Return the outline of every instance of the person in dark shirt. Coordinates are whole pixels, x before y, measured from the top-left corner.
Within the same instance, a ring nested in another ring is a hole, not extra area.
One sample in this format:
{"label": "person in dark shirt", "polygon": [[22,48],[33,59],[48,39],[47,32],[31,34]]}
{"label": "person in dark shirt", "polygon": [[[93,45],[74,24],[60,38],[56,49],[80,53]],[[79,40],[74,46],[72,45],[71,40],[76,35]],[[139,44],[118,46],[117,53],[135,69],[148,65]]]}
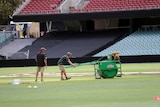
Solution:
{"label": "person in dark shirt", "polygon": [[43,46],[40,50],[41,51],[37,54],[36,59],[35,58],[37,68],[36,77],[35,81],[37,82],[39,72],[41,72],[41,81],[43,81],[43,77],[44,67],[48,68],[47,67],[47,58],[46,53],[45,55],[46,50]]}
{"label": "person in dark shirt", "polygon": [[65,64],[69,64],[73,66],[77,66],[71,62],[69,58],[72,56],[72,53],[68,52],[67,51],[66,55],[64,55],[59,59],[57,63],[61,72],[61,80],[64,80],[63,75],[65,76],[66,80],[71,79],[71,77],[67,77],[66,71],[64,67]]}

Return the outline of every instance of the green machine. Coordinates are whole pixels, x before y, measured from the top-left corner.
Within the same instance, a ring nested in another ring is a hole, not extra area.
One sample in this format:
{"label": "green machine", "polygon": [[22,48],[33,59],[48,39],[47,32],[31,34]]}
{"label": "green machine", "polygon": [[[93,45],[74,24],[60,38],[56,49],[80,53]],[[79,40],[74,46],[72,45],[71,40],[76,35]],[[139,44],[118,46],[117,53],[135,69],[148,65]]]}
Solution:
{"label": "green machine", "polygon": [[[102,57],[96,61],[89,62],[78,64],[78,63],[75,65],[79,66],[90,65],[94,65],[94,70],[96,80],[97,79],[105,78],[104,79],[110,78],[114,78],[116,75],[116,77],[120,77],[122,76],[121,65],[120,59],[118,55],[120,53],[114,52],[116,53],[109,54],[105,60],[101,60],[105,58],[106,57]],[[74,67],[72,66],[68,65],[70,66],[65,66],[65,68],[67,68]]]}
{"label": "green machine", "polygon": [[115,76],[120,77],[122,76],[121,65],[120,59],[118,55],[120,53],[114,52],[116,53],[109,54],[107,59],[109,60],[98,61],[94,66],[95,77],[96,79],[105,78],[103,79],[108,78],[114,78]]}
{"label": "green machine", "polygon": [[122,74],[121,69],[121,62],[118,60],[107,60],[105,61],[101,61],[97,62],[94,66],[95,77],[96,79],[105,78],[103,79],[108,78],[114,78],[115,76],[120,77],[121,77]]}

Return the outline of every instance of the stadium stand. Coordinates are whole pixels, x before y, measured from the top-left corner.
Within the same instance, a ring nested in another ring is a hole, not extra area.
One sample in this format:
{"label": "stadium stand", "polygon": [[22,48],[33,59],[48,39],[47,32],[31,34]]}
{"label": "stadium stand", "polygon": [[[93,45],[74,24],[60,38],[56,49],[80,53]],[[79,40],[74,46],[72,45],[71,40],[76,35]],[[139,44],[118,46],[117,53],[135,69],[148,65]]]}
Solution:
{"label": "stadium stand", "polygon": [[100,49],[110,43],[118,39],[123,36],[126,32],[128,30],[124,29],[114,29],[106,31],[102,31],[78,32],[51,32],[44,36],[40,38],[33,42],[33,44],[24,48],[18,51],[21,52],[29,50],[30,51],[29,56],[30,59],[35,58],[37,52],[39,52],[39,50],[41,47],[45,47],[47,50],[47,54],[48,58],[58,58],[60,57],[68,51],[70,51],[73,53],[73,57],[82,57],[96,50]]}
{"label": "stadium stand", "polygon": [[14,40],[14,35],[11,33],[4,32],[0,32],[0,48],[1,48],[5,45],[9,43],[10,41]]}
{"label": "stadium stand", "polygon": [[50,14],[51,14],[59,12],[60,11],[55,8],[63,1],[61,0],[30,0],[30,2],[25,6],[24,7],[20,12],[19,14],[22,14],[20,15],[25,14],[47,14],[45,13]]}
{"label": "stadium stand", "polygon": [[121,56],[126,56],[143,55],[159,55],[160,53],[160,47],[159,43],[160,39],[160,30],[150,30],[146,31],[142,30],[137,30],[139,31],[136,31],[123,39],[119,41],[113,45],[100,52],[93,56],[105,56],[112,52],[117,51],[119,52]]}
{"label": "stadium stand", "polygon": [[159,9],[160,1],[158,0],[89,0],[88,4],[81,9],[71,9],[71,12],[91,12],[106,11],[117,11],[132,10],[137,10],[152,9]]}
{"label": "stadium stand", "polygon": [[[57,8],[57,7],[61,5],[64,1],[68,1],[66,0],[30,0],[28,4],[26,1],[26,5],[24,2],[24,7],[22,8],[18,14],[20,15],[39,14],[55,14],[63,12],[63,13],[65,12],[69,13],[68,12],[72,13],[79,12],[92,12],[109,11],[119,11],[134,10],[138,10],[155,9],[160,9],[160,0],[84,0],[85,3],[79,2],[81,6],[78,7],[74,6],[72,8],[69,6],[61,8],[63,9]],[[69,7],[69,11],[64,11],[64,9],[68,10]]]}
{"label": "stadium stand", "polygon": [[[25,47],[25,46],[30,45],[31,45],[34,40],[35,42],[35,38],[30,38],[26,39],[14,39],[14,41],[9,42],[7,45],[3,46],[0,50],[0,55],[5,56],[7,60],[8,59],[14,59],[18,56],[14,57],[10,57],[14,54],[18,54],[16,55],[20,54],[20,57],[17,59],[27,59],[26,55],[22,55],[27,52],[28,52],[28,50],[24,52],[19,52],[21,53],[17,52]],[[21,56],[26,56],[24,57]]]}

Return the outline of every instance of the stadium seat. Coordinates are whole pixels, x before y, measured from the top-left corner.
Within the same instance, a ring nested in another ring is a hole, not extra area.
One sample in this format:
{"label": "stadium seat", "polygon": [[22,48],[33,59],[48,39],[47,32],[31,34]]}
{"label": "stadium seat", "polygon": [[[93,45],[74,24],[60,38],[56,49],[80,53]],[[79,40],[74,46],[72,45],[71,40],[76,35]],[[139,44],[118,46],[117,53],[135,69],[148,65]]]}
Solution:
{"label": "stadium seat", "polygon": [[60,11],[56,9],[57,5],[58,5],[63,1],[61,0],[31,0],[20,12],[19,14],[44,14],[57,13]]}
{"label": "stadium seat", "polygon": [[0,33],[0,48],[1,48],[9,42],[13,40],[13,35],[10,33]]}
{"label": "stadium seat", "polygon": [[133,10],[148,9],[155,9],[160,8],[159,5],[160,7],[160,1],[158,0],[90,0],[90,2],[81,10],[86,11],[86,10],[89,11],[87,10],[91,11],[95,10],[96,11],[98,10],[103,11],[101,10],[106,11],[113,11],[117,10],[115,11],[128,10]]}
{"label": "stadium seat", "polygon": [[[160,0],[89,0],[89,1],[83,8],[73,9],[70,10],[71,13],[78,12],[90,12],[107,11],[116,11],[133,10],[151,9],[159,9],[160,7]],[[54,15],[54,12],[56,13],[61,12],[55,8],[64,0],[32,0],[18,13],[21,14],[48,14],[53,13]],[[56,10],[54,11],[52,10]]]}
{"label": "stadium seat", "polygon": [[159,40],[160,42],[160,30],[157,31],[151,30],[147,31],[137,31],[128,36],[120,41],[111,46],[100,52],[93,56],[104,56],[115,51],[121,52],[120,53],[121,56],[125,56],[142,55],[159,55],[160,53]]}

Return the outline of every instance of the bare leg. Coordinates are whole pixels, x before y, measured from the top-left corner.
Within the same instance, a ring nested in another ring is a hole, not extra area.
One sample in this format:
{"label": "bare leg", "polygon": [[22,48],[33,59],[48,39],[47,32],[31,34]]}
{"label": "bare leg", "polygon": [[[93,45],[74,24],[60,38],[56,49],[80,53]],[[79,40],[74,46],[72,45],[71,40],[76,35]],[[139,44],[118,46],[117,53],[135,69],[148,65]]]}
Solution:
{"label": "bare leg", "polygon": [[67,77],[67,75],[65,70],[64,69],[63,73],[65,77],[66,79]]}
{"label": "bare leg", "polygon": [[66,71],[64,69],[63,73],[66,79],[66,80],[71,79],[71,77],[67,77]]}
{"label": "bare leg", "polygon": [[36,77],[35,81],[37,81],[38,76],[39,72],[36,72]]}
{"label": "bare leg", "polygon": [[41,81],[43,81],[43,72],[41,72]]}
{"label": "bare leg", "polygon": [[59,67],[61,71],[61,80],[64,80],[63,75],[65,76],[66,80],[71,79],[67,77],[66,71],[63,66],[59,65]]}
{"label": "bare leg", "polygon": [[65,78],[67,78],[66,71],[64,70],[62,71],[61,72],[61,80],[65,79],[63,77],[64,74]]}
{"label": "bare leg", "polygon": [[63,71],[61,71],[61,79],[63,79]]}

